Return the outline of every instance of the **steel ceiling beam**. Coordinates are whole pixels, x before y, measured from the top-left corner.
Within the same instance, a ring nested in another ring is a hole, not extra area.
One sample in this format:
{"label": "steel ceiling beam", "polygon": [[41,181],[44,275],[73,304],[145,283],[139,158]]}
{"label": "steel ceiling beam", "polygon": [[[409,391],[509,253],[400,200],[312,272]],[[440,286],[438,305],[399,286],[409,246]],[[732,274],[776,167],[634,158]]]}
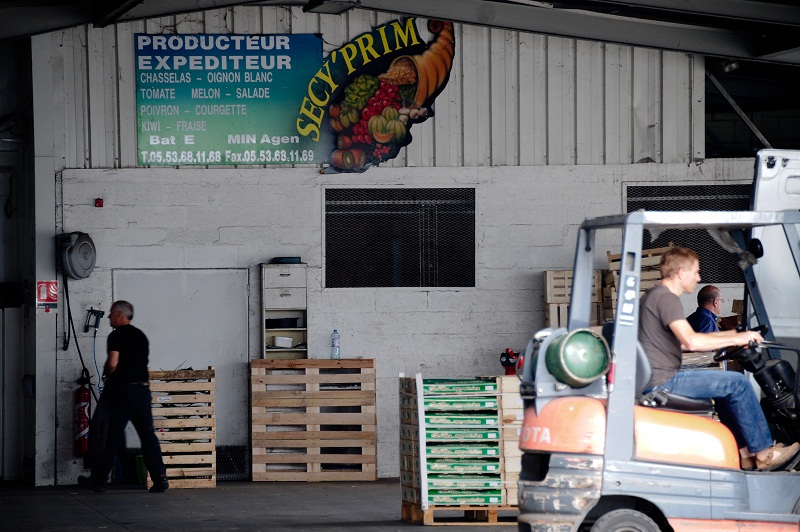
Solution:
{"label": "steel ceiling beam", "polygon": [[746,21],[750,23],[764,23],[780,25],[800,26],[800,6],[775,2],[752,0],[708,0],[698,1],[676,0],[631,0],[627,1],[619,0],[555,0],[559,5],[570,4],[583,5],[582,9],[588,9],[590,5],[618,6],[622,8],[635,8],[650,9],[654,11],[685,14]]}
{"label": "steel ceiling beam", "polygon": [[142,3],[144,0],[93,0],[92,5],[92,23],[97,27],[104,27],[115,22],[124,14],[137,5]]}
{"label": "steel ceiling beam", "polygon": [[[361,0],[362,8],[388,12],[437,18],[465,23],[596,41],[602,41],[628,45],[739,59],[761,59],[778,62],[800,62],[800,57],[776,54],[782,49],[762,34],[636,19],[580,11],[541,7],[539,2],[532,4],[527,3],[497,2],[482,0],[402,0]],[[767,53],[775,53],[774,57],[761,57]]]}
{"label": "steel ceiling beam", "polygon": [[91,16],[90,6],[84,2],[74,2],[34,1],[27,5],[17,5],[17,2],[0,4],[0,39],[10,39],[34,35],[88,23]]}
{"label": "steel ceiling beam", "polygon": [[[529,0],[361,0],[361,8],[404,15],[445,19],[463,23],[541,34],[675,51],[727,58],[800,65],[800,32],[791,30],[800,27],[800,5],[776,1],[736,0],[554,0],[550,2]],[[306,0],[265,1],[229,0],[29,0],[0,0],[0,38],[30,35],[92,22],[98,25],[243,5],[302,6]]]}
{"label": "steel ceiling beam", "polygon": [[[137,20],[208,10],[226,8],[234,6],[258,3],[253,0],[173,0],[166,1],[161,0],[145,0],[119,17],[118,21]],[[305,3],[297,1],[294,2],[290,1],[284,4],[301,5]]]}

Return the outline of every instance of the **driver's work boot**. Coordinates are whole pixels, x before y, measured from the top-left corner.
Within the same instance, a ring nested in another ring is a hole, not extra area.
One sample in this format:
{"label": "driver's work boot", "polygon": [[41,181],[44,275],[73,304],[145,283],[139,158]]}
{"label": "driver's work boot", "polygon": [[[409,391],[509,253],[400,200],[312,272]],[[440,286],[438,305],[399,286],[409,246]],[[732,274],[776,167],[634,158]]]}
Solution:
{"label": "driver's work boot", "polygon": [[800,443],[795,442],[791,445],[783,447],[774,446],[769,449],[769,453],[767,458],[763,460],[756,459],[756,466],[759,471],[774,471],[783,468],[797,454],[800,449]]}
{"label": "driver's work boot", "polygon": [[154,478],[154,482],[152,487],[149,490],[150,493],[162,493],[166,491],[169,487],[168,480],[166,474]]}

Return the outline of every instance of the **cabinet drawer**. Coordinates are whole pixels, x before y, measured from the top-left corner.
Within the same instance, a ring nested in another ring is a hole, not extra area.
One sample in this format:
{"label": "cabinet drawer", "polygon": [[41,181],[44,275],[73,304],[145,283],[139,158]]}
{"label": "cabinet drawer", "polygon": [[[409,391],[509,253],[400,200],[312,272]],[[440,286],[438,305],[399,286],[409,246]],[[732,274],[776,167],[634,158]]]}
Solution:
{"label": "cabinet drawer", "polygon": [[306,277],[306,266],[298,266],[277,265],[262,268],[263,276],[263,284],[262,288],[287,287],[298,287],[303,288],[307,286]]}
{"label": "cabinet drawer", "polygon": [[306,306],[306,288],[288,287],[282,288],[268,288],[263,290],[263,304],[266,309],[304,309]]}

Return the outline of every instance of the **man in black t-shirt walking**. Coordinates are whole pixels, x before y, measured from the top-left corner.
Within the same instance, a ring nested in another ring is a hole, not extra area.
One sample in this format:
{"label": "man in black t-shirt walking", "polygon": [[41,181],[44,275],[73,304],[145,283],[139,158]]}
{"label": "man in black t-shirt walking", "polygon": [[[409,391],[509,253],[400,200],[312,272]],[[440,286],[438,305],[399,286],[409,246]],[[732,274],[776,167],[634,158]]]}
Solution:
{"label": "man in black t-shirt walking", "polygon": [[102,376],[105,386],[90,425],[89,438],[89,452],[92,457],[91,476],[78,478],[78,483],[95,491],[104,491],[107,478],[113,464],[114,453],[123,441],[125,426],[131,421],[141,441],[142,452],[145,464],[153,482],[150,492],[163,493],[169,486],[158,439],[155,434],[152,417],[148,370],[149,342],[144,333],[130,323],[133,318],[133,307],[128,301],[117,301],[112,304],[109,314],[110,325],[114,329],[107,339],[107,357]]}

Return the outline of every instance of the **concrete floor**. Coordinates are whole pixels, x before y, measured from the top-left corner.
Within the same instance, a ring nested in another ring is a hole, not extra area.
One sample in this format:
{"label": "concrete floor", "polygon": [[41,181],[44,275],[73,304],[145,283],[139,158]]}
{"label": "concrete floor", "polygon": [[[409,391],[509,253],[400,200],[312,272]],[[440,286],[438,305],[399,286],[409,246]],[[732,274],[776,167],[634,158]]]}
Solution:
{"label": "concrete floor", "polygon": [[[19,531],[79,531],[91,530],[118,531],[170,530],[213,531],[245,530],[250,531],[374,531],[378,532],[417,529],[423,526],[401,521],[401,504],[399,483],[396,479],[373,482],[279,483],[249,482],[218,482],[216,489],[171,489],[163,494],[150,494],[143,488],[130,486],[110,487],[105,493],[95,493],[77,486],[43,487],[36,488],[0,483],[0,530]],[[503,512],[512,522],[500,525],[462,525],[450,530],[469,532],[514,531],[513,513]],[[435,514],[435,519],[446,516],[461,517],[462,513]]]}

